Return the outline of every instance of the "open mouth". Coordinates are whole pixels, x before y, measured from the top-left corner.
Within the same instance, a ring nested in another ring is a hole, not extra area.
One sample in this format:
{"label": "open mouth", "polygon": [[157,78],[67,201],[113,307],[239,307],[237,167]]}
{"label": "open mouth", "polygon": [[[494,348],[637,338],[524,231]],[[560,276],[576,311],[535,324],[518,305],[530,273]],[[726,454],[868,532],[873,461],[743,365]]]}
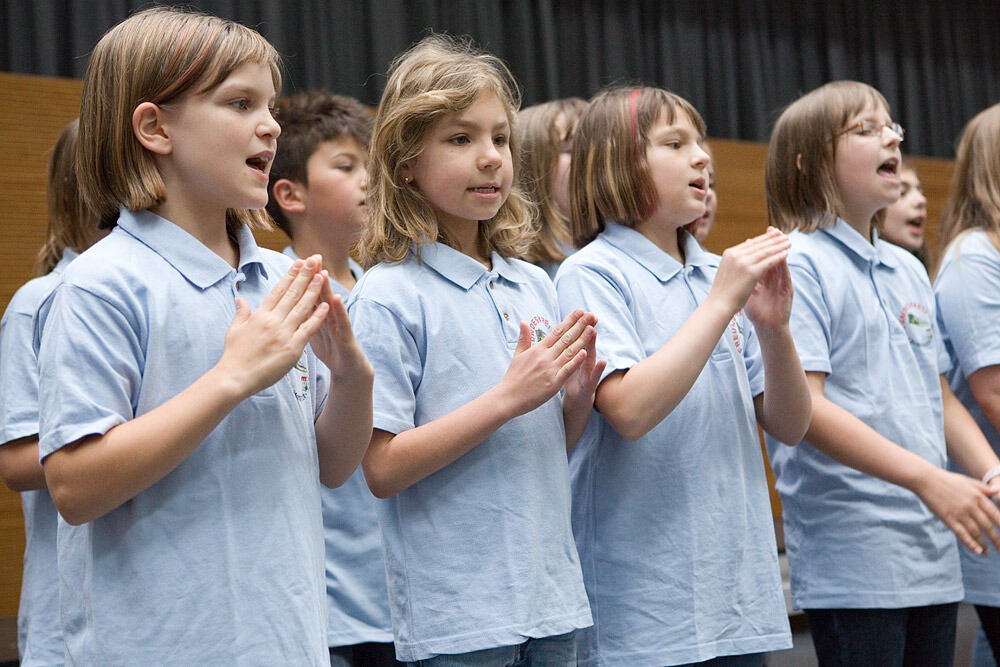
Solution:
{"label": "open mouth", "polygon": [[690,187],[702,193],[706,193],[706,178],[698,178],[688,183]]}
{"label": "open mouth", "polygon": [[918,216],[913,218],[908,219],[905,223],[908,228],[912,231],[916,233],[922,233],[926,218],[925,216]]}
{"label": "open mouth", "polygon": [[262,173],[267,174],[272,157],[272,153],[266,152],[251,157],[246,160],[246,163],[252,168]]}
{"label": "open mouth", "polygon": [[470,188],[473,192],[481,194],[493,194],[499,191],[499,186],[494,186],[482,186]]}
{"label": "open mouth", "polygon": [[899,162],[898,158],[891,158],[880,165],[877,170],[879,174],[886,176],[896,177],[898,172]]}

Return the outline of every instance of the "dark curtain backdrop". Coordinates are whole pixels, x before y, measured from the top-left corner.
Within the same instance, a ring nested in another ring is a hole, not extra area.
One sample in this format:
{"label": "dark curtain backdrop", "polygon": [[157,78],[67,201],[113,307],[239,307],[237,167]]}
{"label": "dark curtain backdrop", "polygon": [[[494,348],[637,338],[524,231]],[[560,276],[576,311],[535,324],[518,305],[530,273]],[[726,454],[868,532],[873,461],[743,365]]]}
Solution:
{"label": "dark curtain backdrop", "polygon": [[[984,107],[1000,101],[1000,8],[996,2],[976,1],[831,0],[826,2],[747,0],[656,1],[652,0],[422,0],[198,0],[186,4],[257,27],[285,57],[286,92],[321,86],[375,104],[381,90],[390,59],[429,29],[471,35],[480,45],[505,59],[523,85],[525,105],[571,95],[586,97],[610,82],[639,81],[669,88],[688,98],[705,116],[710,136],[765,141],[778,112],[798,95],[828,81],[847,78],[868,82],[885,93],[895,118],[908,129],[903,151],[915,154],[951,157],[956,137],[967,120]],[[0,0],[0,70],[81,78],[85,70],[88,53],[104,31],[136,9],[154,4],[147,0]]]}

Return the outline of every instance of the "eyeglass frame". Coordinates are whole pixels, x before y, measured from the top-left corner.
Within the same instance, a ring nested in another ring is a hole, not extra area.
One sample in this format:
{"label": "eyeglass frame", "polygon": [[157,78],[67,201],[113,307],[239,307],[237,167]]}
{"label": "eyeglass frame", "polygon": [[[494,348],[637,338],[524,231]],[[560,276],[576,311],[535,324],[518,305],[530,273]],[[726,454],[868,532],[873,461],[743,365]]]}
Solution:
{"label": "eyeglass frame", "polygon": [[892,121],[881,123],[877,121],[869,120],[861,120],[837,133],[838,137],[860,128],[859,136],[872,137],[881,137],[887,128],[899,137],[900,142],[904,141],[905,134],[906,130],[897,122]]}

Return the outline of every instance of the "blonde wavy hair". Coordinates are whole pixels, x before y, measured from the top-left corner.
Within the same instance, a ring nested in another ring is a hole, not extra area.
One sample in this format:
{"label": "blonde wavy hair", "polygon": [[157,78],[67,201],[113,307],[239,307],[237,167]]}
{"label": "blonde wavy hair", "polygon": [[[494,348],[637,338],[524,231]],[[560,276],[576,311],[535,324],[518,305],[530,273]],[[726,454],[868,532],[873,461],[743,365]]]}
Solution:
{"label": "blonde wavy hair", "polygon": [[981,229],[986,233],[995,247],[1000,251],[1000,104],[995,104],[979,113],[969,121],[963,130],[958,145],[954,171],[951,179],[948,198],[943,212],[940,233],[941,248],[946,248],[965,231],[971,229]]}
{"label": "blonde wavy hair", "polygon": [[83,252],[104,235],[97,227],[97,217],[85,206],[79,193],[76,171],[76,154],[78,134],[78,120],[74,120],[66,126],[55,143],[47,165],[48,236],[38,255],[35,264],[35,273],[40,276],[49,273],[59,262],[67,248]]}
{"label": "blonde wavy hair", "polygon": [[[802,96],[783,111],[772,131],[765,164],[765,179],[768,215],[772,225],[787,233],[796,229],[806,232],[833,225],[844,206],[835,183],[834,170],[839,133],[845,128],[849,120],[869,107],[888,110],[889,106],[883,95],[873,87],[856,81],[835,81],[824,85]],[[882,208],[871,220],[873,229],[881,228],[886,213]]]}
{"label": "blonde wavy hair", "polygon": [[[279,55],[258,32],[234,22],[196,12],[166,7],[158,7],[135,13],[105,33],[91,55],[83,85],[77,170],[81,193],[87,205],[99,216],[101,227],[114,227],[120,205],[133,212],[153,208],[164,201],[168,193],[151,154],[139,143],[132,130],[132,113],[140,103],[150,102],[163,106],[178,102],[185,94],[202,94],[221,84],[234,70],[247,63],[269,65],[276,92],[280,91]],[[241,224],[266,229],[272,227],[265,210],[227,210],[227,226],[232,234]]]}
{"label": "blonde wavy hair", "polygon": [[[471,106],[483,91],[495,93],[505,108],[509,124],[513,129],[521,95],[512,74],[501,60],[474,48],[469,40],[434,34],[425,38],[396,58],[390,66],[388,80],[375,116],[369,161],[366,199],[369,206],[369,221],[358,244],[358,260],[366,268],[381,262],[396,262],[405,258],[412,244],[416,244],[418,258],[421,245],[437,241],[453,247],[458,247],[439,226],[432,205],[417,188],[405,182],[401,172],[403,165],[420,156],[426,135],[438,120],[449,114],[460,112]],[[517,186],[518,166],[516,139],[512,137],[510,146],[514,170],[514,184],[507,199],[494,217],[479,223],[480,243],[485,252],[497,251],[503,257],[520,257],[533,240],[532,206]]]}
{"label": "blonde wavy hair", "polygon": [[[564,143],[572,139],[577,120],[588,104],[581,98],[565,98],[524,108],[518,115],[515,131],[520,146],[521,166],[521,186],[525,193],[536,205],[536,227],[538,231],[535,241],[522,258],[532,263],[549,263],[563,261],[566,255],[562,248],[571,243],[568,211],[564,213],[557,208],[551,192],[552,177]],[[561,117],[565,120],[565,134],[561,134],[555,122]]]}
{"label": "blonde wavy hair", "polygon": [[656,188],[649,171],[646,155],[650,129],[662,113],[666,113],[666,122],[673,125],[681,111],[687,115],[703,140],[706,126],[698,111],[684,98],[661,88],[632,86],[607,89],[595,96],[579,119],[574,137],[570,174],[571,207],[570,226],[575,246],[581,247],[597,237],[604,230],[606,219],[631,227],[640,224],[654,212],[656,203]]}

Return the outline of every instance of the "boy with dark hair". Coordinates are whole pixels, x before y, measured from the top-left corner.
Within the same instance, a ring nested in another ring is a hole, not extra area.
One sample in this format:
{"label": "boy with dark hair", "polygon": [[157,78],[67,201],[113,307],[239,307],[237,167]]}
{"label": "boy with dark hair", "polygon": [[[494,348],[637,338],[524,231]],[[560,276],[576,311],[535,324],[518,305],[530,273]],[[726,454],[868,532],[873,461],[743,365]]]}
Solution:
{"label": "boy with dark hair", "polygon": [[[277,102],[277,117],[281,130],[277,153],[270,172],[268,212],[293,243],[283,253],[294,258],[321,254],[333,291],[346,299],[363,270],[350,256],[350,248],[358,237],[367,218],[365,199],[367,153],[372,123],[371,111],[355,99],[313,90]],[[328,620],[327,638],[333,667],[396,665],[379,530],[372,497],[360,468],[340,489],[322,489],[326,561]]]}

